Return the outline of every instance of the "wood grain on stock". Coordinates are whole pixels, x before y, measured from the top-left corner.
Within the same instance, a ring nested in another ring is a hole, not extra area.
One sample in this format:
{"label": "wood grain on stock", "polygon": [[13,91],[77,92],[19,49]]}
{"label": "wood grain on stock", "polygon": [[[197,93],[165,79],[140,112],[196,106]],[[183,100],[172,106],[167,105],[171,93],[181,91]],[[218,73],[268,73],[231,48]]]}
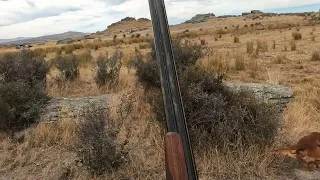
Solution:
{"label": "wood grain on stock", "polygon": [[165,148],[166,168],[166,180],[187,180],[188,178],[187,170],[186,165],[183,148],[182,140],[180,134],[175,132],[171,132],[166,135],[165,140]]}

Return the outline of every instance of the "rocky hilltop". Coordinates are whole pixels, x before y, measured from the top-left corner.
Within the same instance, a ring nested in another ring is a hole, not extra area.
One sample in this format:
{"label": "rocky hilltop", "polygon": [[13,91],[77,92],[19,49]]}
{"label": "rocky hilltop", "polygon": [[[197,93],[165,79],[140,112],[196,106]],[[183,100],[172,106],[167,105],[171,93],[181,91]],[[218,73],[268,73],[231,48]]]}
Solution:
{"label": "rocky hilltop", "polygon": [[126,17],[117,22],[114,23],[108,26],[107,29],[102,32],[96,33],[96,35],[99,34],[113,35],[116,34],[129,34],[140,31],[141,31],[152,28],[151,27],[151,20],[146,18],[141,18],[137,19],[133,17]]}
{"label": "rocky hilltop", "polygon": [[194,24],[197,23],[206,22],[208,19],[216,17],[215,16],[215,14],[211,13],[207,13],[209,14],[198,14],[190,19],[191,20],[189,20],[184,23],[190,23]]}

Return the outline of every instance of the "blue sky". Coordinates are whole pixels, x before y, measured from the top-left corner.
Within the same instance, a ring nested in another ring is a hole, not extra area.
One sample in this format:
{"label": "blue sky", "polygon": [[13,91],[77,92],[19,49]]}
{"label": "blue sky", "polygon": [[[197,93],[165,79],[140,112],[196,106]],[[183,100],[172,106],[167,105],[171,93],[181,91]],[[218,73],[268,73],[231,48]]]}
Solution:
{"label": "blue sky", "polygon": [[[148,0],[0,0],[0,39],[5,39],[17,37],[33,37],[70,31],[93,32],[105,30],[108,25],[121,19],[128,16],[139,18],[140,17],[150,17],[148,7]],[[318,10],[320,7],[320,0],[228,0],[165,0],[169,20],[171,24],[176,24],[184,21],[199,13],[215,13],[216,15],[237,14],[254,9],[280,11],[300,11]],[[302,7],[288,9],[286,7],[300,6]],[[283,9],[275,10],[279,8]]]}

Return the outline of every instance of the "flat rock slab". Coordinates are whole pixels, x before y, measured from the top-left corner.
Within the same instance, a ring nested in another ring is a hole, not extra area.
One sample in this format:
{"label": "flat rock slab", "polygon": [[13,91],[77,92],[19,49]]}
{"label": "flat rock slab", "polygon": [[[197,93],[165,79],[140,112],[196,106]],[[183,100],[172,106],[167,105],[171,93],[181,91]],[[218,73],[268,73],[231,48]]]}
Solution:
{"label": "flat rock slab", "polygon": [[[65,118],[78,119],[84,109],[94,105],[98,109],[104,110],[108,108],[112,102],[113,96],[112,94],[106,94],[108,95],[95,96],[80,98],[69,99],[65,98],[54,98],[49,101],[43,109],[40,118],[41,121],[57,121]],[[287,87],[282,86],[262,84],[248,83],[227,83],[226,85],[233,91],[247,90],[253,93],[259,102],[259,100],[276,105],[280,105],[280,110],[285,105],[290,102],[291,98],[293,97],[293,93],[291,89]]]}
{"label": "flat rock slab", "polygon": [[251,91],[255,96],[257,100],[261,100],[269,104],[285,105],[290,102],[293,97],[293,91],[288,87],[277,85],[260,84],[256,83],[227,83],[226,85],[234,91],[238,91],[243,90]]}
{"label": "flat rock slab", "polygon": [[97,96],[93,96],[81,98],[75,98],[71,99],[65,98],[54,98],[49,101],[43,109],[40,116],[40,121],[57,121],[61,119],[67,119],[65,118],[74,119],[78,119],[78,117],[82,115],[83,110],[88,109],[92,106],[94,105],[98,110],[107,110],[112,102],[112,97],[114,97],[110,94],[106,94],[106,95]]}
{"label": "flat rock slab", "polygon": [[305,171],[297,169],[295,169],[294,172],[295,175],[298,180],[320,180],[320,171]]}

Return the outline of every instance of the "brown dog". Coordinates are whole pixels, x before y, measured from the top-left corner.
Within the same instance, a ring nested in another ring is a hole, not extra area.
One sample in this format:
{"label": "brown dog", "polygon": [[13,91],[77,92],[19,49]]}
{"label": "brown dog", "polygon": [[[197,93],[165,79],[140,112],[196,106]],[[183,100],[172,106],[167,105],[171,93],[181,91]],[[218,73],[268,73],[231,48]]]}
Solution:
{"label": "brown dog", "polygon": [[291,146],[284,148],[282,148],[272,151],[272,153],[277,154],[285,155],[290,157],[293,158],[297,159],[302,162],[304,166],[311,170],[315,168],[320,168],[320,133],[316,132],[314,132],[310,134],[301,138],[296,145]]}

